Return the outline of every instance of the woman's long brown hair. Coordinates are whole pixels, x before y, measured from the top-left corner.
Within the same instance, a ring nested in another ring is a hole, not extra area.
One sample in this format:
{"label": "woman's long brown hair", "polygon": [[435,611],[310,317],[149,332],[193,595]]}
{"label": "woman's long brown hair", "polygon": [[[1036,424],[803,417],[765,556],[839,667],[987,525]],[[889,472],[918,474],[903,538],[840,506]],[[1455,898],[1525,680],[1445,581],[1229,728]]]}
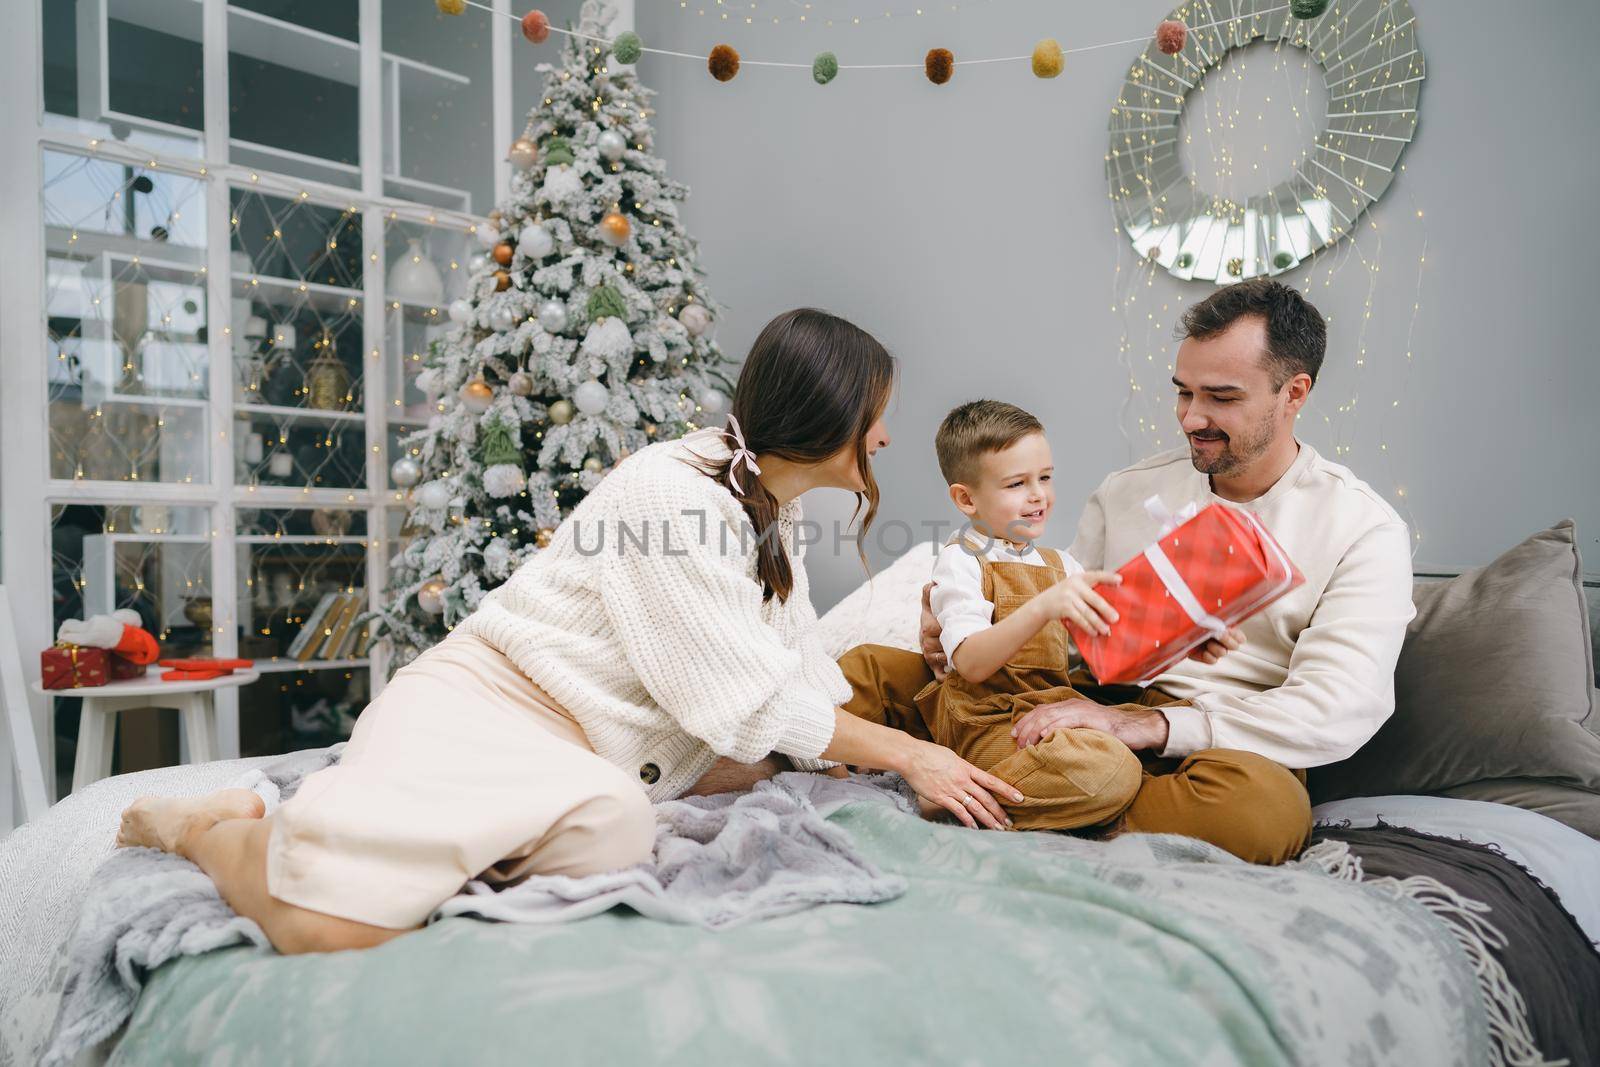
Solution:
{"label": "woman's long brown hair", "polygon": [[[871,470],[865,435],[886,407],[894,383],[895,361],[879,341],[847,320],[817,309],[802,308],[780,314],[762,329],[743,365],[731,407],[749,450],[808,465],[821,462],[852,446],[865,491],[857,493],[856,515],[862,515],[857,541],[858,552],[865,568],[865,535],[878,509],[879,491]],[[758,478],[742,467],[737,473],[742,492],[728,482],[729,459],[704,463],[702,471],[728,488],[742,504],[758,538],[757,569],[765,598],[786,601],[794,585],[788,552],[778,536],[765,537],[777,517],[779,504]]]}

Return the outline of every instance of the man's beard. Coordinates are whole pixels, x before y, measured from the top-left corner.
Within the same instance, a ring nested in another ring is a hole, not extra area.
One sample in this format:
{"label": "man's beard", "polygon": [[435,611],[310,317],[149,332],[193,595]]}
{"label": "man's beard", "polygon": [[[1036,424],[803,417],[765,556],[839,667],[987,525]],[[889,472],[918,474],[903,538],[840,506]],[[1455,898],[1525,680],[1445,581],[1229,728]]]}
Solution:
{"label": "man's beard", "polygon": [[[1273,418],[1270,412],[1254,428],[1252,432],[1236,437],[1231,437],[1218,431],[1200,435],[1190,435],[1191,461],[1198,472],[1213,476],[1233,476],[1244,470],[1269,448],[1273,440]],[[1194,440],[1221,440],[1224,447],[1214,455],[1204,456],[1194,448]]]}

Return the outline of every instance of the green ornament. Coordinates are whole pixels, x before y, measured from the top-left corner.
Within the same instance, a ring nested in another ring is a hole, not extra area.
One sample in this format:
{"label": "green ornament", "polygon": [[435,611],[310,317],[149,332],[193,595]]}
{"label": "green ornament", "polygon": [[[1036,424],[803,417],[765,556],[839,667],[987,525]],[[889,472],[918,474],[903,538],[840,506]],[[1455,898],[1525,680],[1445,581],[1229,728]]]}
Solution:
{"label": "green ornament", "polygon": [[1273,263],[1276,268],[1281,270],[1287,269],[1293,265],[1294,261],[1294,257],[1289,253],[1285,251],[1281,251],[1273,257]]}
{"label": "green ornament", "polygon": [[503,464],[520,465],[522,459],[521,450],[515,442],[512,427],[501,419],[495,418],[480,426],[480,437],[482,445],[482,461],[485,467]]}
{"label": "green ornament", "polygon": [[1330,0],[1290,0],[1290,10],[1293,17],[1303,20],[1313,19],[1323,14],[1330,5]]}
{"label": "green ornament", "polygon": [[546,141],[543,154],[544,161],[547,165],[570,164],[575,163],[575,157],[571,149],[569,140],[565,137],[559,135],[552,137]]}
{"label": "green ornament", "polygon": [[590,321],[597,321],[602,318],[613,317],[627,321],[627,307],[619,292],[609,285],[602,285],[594,290],[589,297],[586,308]]}
{"label": "green ornament", "polygon": [[612,54],[619,63],[628,64],[636,63],[642,54],[642,41],[638,34],[632,31],[626,31],[618,36],[612,43]]}
{"label": "green ornament", "polygon": [[1180,269],[1187,269],[1193,266],[1194,262],[1194,257],[1191,253],[1183,252],[1178,255],[1173,263]]}
{"label": "green ornament", "polygon": [[839,67],[835,54],[831,52],[822,52],[817,55],[813,63],[812,72],[815,82],[820,85],[828,84],[836,77]]}

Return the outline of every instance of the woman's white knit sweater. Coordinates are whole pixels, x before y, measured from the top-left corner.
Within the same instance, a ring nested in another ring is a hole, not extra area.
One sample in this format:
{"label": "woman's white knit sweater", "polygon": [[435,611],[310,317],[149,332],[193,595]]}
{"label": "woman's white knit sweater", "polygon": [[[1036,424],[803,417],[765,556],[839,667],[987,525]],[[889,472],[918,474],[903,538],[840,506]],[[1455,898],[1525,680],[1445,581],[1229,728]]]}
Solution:
{"label": "woman's white knit sweater", "polygon": [[696,455],[722,460],[729,450],[719,431],[701,431],[677,441],[656,443],[625,459],[585,497],[555,532],[549,545],[483,600],[461,628],[488,641],[576,718],[599,756],[638,775],[652,801],[681,796],[721,755],[752,763],[775,751],[807,761],[819,756],[832,740],[836,706],[848,700],[852,689],[819,644],[802,556],[793,531],[801,513],[797,499],[781,507],[775,534],[790,556],[795,582],[787,601],[764,600],[756,573],[757,533],[729,489],[690,466]]}

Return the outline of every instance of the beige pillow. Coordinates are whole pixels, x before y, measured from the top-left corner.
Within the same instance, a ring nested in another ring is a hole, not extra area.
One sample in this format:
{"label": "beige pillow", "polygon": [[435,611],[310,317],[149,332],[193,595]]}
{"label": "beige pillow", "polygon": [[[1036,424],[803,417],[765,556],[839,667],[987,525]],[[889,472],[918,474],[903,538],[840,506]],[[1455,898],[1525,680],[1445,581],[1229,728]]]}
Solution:
{"label": "beige pillow", "polygon": [[[1309,772],[1315,802],[1358,796],[1443,792],[1542,810],[1593,836],[1600,836],[1600,735],[1600,717],[1595,714],[1594,664],[1575,525],[1568,519],[1528,539],[1488,565],[1442,582],[1417,584],[1413,591],[1418,613],[1410,625],[1396,672],[1396,713],[1352,758]],[[1545,803],[1557,794],[1530,788],[1538,784],[1560,787],[1560,803]]]}

